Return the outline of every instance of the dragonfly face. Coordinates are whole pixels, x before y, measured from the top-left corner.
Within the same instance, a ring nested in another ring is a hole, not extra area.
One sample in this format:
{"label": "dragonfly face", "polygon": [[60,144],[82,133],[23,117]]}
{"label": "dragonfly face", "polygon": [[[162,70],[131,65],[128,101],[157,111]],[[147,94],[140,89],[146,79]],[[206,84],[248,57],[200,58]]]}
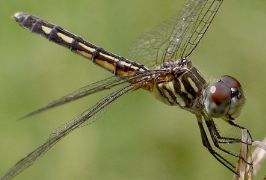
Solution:
{"label": "dragonfly face", "polygon": [[204,106],[205,110],[210,116],[218,118],[222,118],[229,121],[233,120],[238,117],[243,106],[245,101],[245,97],[243,93],[243,91],[239,82],[234,78],[230,76],[226,75],[224,75],[217,81],[209,85],[207,89],[205,90],[204,95]]}

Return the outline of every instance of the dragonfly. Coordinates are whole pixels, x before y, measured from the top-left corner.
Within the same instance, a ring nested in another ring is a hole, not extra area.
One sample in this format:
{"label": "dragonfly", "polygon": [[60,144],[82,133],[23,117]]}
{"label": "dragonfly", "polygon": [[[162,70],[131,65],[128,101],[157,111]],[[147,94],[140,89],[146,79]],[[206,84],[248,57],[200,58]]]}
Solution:
{"label": "dragonfly", "polygon": [[[223,144],[240,143],[247,143],[238,138],[222,136],[217,129],[214,119],[222,119],[230,125],[236,128],[248,130],[244,127],[236,124],[234,120],[238,117],[245,102],[245,97],[240,82],[234,77],[227,75],[223,75],[213,82],[208,82],[193,64],[189,57],[197,47],[208,30],[224,0],[187,0],[178,14],[146,33],[135,41],[130,51],[135,61],[116,55],[101,48],[68,31],[57,25],[48,22],[30,14],[22,12],[18,12],[14,14],[14,18],[17,23],[24,28],[70,50],[112,73],[112,77],[90,84],[60,98],[22,117],[26,118],[67,103],[98,92],[108,90],[110,94],[73,119],[54,131],[46,141],[27,155],[21,159],[2,176],[1,180],[13,178],[30,166],[40,157],[64,137],[76,129],[91,121],[94,116],[122,96],[132,91],[142,89],[150,93],[157,99],[163,103],[170,106],[176,106],[195,115],[200,132],[202,142],[212,156],[228,169],[238,175],[236,170],[234,164],[223,156],[224,153],[243,160],[247,163],[251,164],[238,154],[232,152],[223,147]],[[111,91],[115,87],[119,87],[118,89]],[[137,60],[143,62],[138,64]]]}

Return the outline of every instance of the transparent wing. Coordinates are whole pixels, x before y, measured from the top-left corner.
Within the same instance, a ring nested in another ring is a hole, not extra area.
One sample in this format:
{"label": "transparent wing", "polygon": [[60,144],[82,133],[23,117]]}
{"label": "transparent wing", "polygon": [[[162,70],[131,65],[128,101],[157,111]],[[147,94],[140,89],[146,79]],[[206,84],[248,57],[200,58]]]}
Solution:
{"label": "transparent wing", "polygon": [[132,60],[140,62],[145,65],[149,67],[153,66],[156,64],[161,64],[162,60],[163,53],[169,40],[173,26],[176,21],[176,17],[173,17],[163,22],[156,27],[150,31],[145,33],[135,40],[129,50],[129,56]]}
{"label": "transparent wing", "polygon": [[176,53],[175,57],[187,58],[194,50],[200,42],[201,40],[204,36],[212,22],[220,7],[223,1],[224,0],[208,0],[201,9],[198,15],[196,15],[197,19],[193,22],[193,25],[189,26],[188,33],[186,34],[187,36],[188,37],[184,36],[181,45],[176,49]]}
{"label": "transparent wing", "polygon": [[135,41],[130,49],[130,55],[132,59],[143,62],[148,66],[152,66],[158,64],[168,61],[186,57],[190,55],[197,46],[204,35],[216,14],[223,0],[187,0],[183,8],[178,15],[164,22],[149,32],[146,33]]}
{"label": "transparent wing", "polygon": [[104,90],[109,89],[113,87],[123,83],[126,82],[125,80],[118,77],[113,76],[106,79],[90,84],[81,88],[62,97],[47,104],[42,107],[31,112],[25,115],[18,119],[24,119],[42,112],[56,107],[62,105],[76,100],[94,93],[99,92]]}
{"label": "transparent wing", "polygon": [[[152,70],[150,71],[142,72],[131,77],[126,78],[124,81],[116,81],[116,83],[122,82],[126,82],[130,81],[130,84],[122,87],[121,89],[114,92],[107,96],[96,104],[78,116],[62,126],[56,129],[44,143],[20,160],[5,173],[4,176],[0,177],[0,180],[7,180],[11,179],[23,171],[30,166],[40,157],[44,154],[50,149],[58,142],[64,137],[76,129],[83,126],[85,123],[89,123],[96,114],[100,111],[106,107],[118,98],[123,95],[130,91],[138,89],[142,87],[146,84],[164,73],[169,73],[169,70]],[[112,82],[113,78],[99,82],[109,82],[104,84],[102,89],[109,88],[108,83]],[[92,90],[94,88],[89,88],[90,90],[86,93],[91,92],[96,92]],[[93,85],[99,84],[98,82]],[[94,87],[97,89],[98,86]]]}
{"label": "transparent wing", "polygon": [[1,180],[7,180],[11,179],[33,164],[38,158],[50,149],[59,141],[64,137],[74,130],[81,126],[83,124],[91,119],[94,115],[107,106],[119,97],[128,92],[139,87],[141,85],[139,84],[137,85],[131,85],[127,86],[122,89],[111,94],[105,98],[100,101],[89,109],[66,124],[64,125],[56,131],[51,134],[50,138],[46,140],[43,144],[30,153],[25,157],[18,161],[14,166],[10,168],[6,174],[2,177],[0,177]]}
{"label": "transparent wing", "polygon": [[123,79],[119,77],[113,76],[97,82],[88,85],[83,87],[60,98],[51,102],[44,106],[21,117],[21,118],[18,119],[22,119],[27,118],[42,112],[56,107],[79,99],[92,94],[105,90],[110,89],[114,87],[125,83],[136,82],[136,80],[143,78],[143,77],[155,74],[158,74],[164,71],[156,70],[154,71],[150,71],[138,72],[134,75],[127,77],[123,78]]}

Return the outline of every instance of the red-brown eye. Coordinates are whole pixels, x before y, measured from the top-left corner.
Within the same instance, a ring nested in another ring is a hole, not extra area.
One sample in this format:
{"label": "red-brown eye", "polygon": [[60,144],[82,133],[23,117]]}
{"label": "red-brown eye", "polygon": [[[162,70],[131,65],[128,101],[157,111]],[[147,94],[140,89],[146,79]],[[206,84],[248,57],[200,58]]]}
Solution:
{"label": "red-brown eye", "polygon": [[204,104],[205,110],[210,116],[215,117],[221,117],[227,120],[233,120],[239,116],[242,107],[245,101],[245,98],[239,82],[234,78],[230,76],[226,75],[224,75],[216,82],[210,85],[204,92]]}
{"label": "red-brown eye", "polygon": [[232,77],[228,75],[223,75],[225,76],[222,76],[220,80],[225,83],[227,87],[228,86],[230,88],[240,88],[241,86],[239,82],[239,81]]}
{"label": "red-brown eye", "polygon": [[230,102],[231,96],[231,92],[230,88],[228,88],[225,84],[221,82],[218,82],[216,83],[212,86],[210,88],[210,94],[211,92],[210,97],[212,98],[213,102],[217,104],[218,105],[220,105],[226,103],[226,104]]}
{"label": "red-brown eye", "polygon": [[205,98],[204,103],[205,109],[209,115],[213,116],[214,117],[223,117],[228,112],[230,104],[231,96],[231,91],[223,82],[219,81],[209,87],[205,92]]}

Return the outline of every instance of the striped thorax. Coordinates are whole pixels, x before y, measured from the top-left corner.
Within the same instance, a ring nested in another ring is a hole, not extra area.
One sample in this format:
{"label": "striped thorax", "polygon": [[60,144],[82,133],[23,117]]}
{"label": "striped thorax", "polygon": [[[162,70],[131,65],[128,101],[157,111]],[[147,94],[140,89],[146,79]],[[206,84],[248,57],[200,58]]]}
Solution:
{"label": "striped thorax", "polygon": [[182,108],[186,109],[190,109],[194,107],[197,102],[200,98],[204,87],[206,87],[206,81],[202,77],[198,70],[194,67],[192,65],[191,61],[185,59],[178,61],[172,61],[165,63],[155,68],[162,69],[171,69],[171,73],[168,74],[162,77],[158,77],[154,86],[153,93],[154,96],[161,101],[169,105],[176,105]]}

